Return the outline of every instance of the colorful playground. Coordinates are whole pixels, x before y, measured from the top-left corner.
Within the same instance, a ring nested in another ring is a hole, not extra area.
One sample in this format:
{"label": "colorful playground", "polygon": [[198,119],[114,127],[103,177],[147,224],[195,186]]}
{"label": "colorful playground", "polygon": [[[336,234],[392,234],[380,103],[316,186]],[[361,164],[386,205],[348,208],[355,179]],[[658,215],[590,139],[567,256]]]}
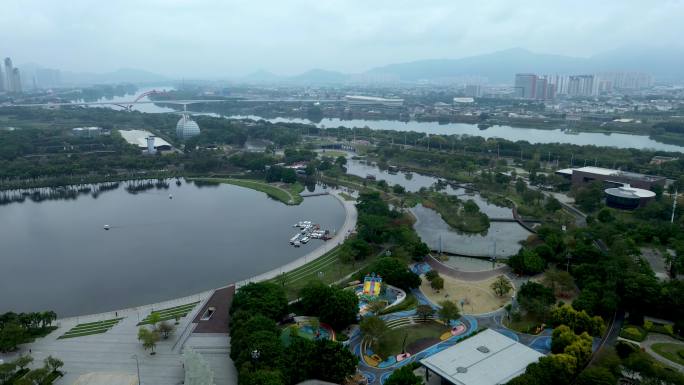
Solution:
{"label": "colorful playground", "polygon": [[[455,345],[465,338],[480,330],[491,328],[546,355],[550,352],[551,329],[544,330],[540,335],[529,335],[513,331],[503,326],[501,320],[505,312],[502,308],[510,301],[511,295],[501,298],[492,293],[490,286],[495,276],[476,281],[460,280],[444,275],[444,288],[438,292],[432,289],[425,278],[421,287],[412,290],[408,295],[415,298],[416,302],[400,311],[378,316],[386,323],[387,330],[375,341],[363,336],[358,326],[351,329],[348,343],[354,354],[360,358],[359,371],[370,384],[382,384],[397,369],[408,364],[422,360]],[[362,283],[353,287],[360,299],[360,317],[373,315],[366,308],[370,302],[383,301],[389,306],[406,300],[407,293],[385,284],[379,276],[368,274]],[[457,320],[452,320],[447,327],[438,317],[439,303],[445,300],[455,302],[461,311],[461,317]],[[436,313],[428,317],[419,316],[416,312],[417,305],[429,305]],[[419,263],[412,266],[412,270],[422,276],[430,270],[430,266],[424,263]],[[402,301],[397,301],[399,292],[403,296]]]}
{"label": "colorful playground", "polygon": [[297,336],[312,340],[325,339],[335,341],[336,339],[334,330],[328,325],[324,323],[320,323],[317,318],[309,317],[295,317],[295,323],[284,328],[281,332],[281,340],[286,346],[289,345],[292,337]]}

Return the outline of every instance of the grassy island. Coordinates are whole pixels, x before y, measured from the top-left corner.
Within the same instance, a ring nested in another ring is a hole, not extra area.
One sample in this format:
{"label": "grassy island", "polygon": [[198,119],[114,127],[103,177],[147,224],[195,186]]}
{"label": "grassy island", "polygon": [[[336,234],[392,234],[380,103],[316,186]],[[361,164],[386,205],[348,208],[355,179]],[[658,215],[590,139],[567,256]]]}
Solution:
{"label": "grassy island", "polygon": [[424,207],[433,209],[439,213],[442,218],[449,226],[462,232],[475,233],[479,233],[486,232],[489,228],[490,224],[489,219],[486,214],[482,213],[475,202],[471,200],[464,201],[453,195],[447,195],[435,192],[421,193],[420,201]]}

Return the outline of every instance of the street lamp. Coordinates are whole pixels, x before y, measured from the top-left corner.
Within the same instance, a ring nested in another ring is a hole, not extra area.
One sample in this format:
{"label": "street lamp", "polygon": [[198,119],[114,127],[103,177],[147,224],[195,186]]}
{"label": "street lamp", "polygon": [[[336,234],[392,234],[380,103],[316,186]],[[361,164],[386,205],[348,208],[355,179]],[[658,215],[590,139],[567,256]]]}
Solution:
{"label": "street lamp", "polygon": [[253,363],[253,367],[256,372],[256,364],[260,356],[260,351],[257,349],[255,349],[251,351],[251,356]]}
{"label": "street lamp", "polygon": [[142,385],[140,374],[140,370],[138,357],[137,354],[133,354],[130,358],[134,358],[136,362],[137,373],[138,381],[138,385]]}

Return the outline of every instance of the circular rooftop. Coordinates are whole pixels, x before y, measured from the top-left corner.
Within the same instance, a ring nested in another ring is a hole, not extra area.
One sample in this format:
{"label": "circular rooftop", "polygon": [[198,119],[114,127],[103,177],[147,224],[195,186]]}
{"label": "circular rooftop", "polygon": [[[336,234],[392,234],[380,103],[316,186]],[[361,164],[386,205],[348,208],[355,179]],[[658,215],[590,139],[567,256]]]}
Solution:
{"label": "circular rooftop", "polygon": [[632,187],[628,185],[623,187],[611,188],[605,189],[605,193],[616,197],[636,199],[651,198],[655,197],[655,192],[648,190]]}

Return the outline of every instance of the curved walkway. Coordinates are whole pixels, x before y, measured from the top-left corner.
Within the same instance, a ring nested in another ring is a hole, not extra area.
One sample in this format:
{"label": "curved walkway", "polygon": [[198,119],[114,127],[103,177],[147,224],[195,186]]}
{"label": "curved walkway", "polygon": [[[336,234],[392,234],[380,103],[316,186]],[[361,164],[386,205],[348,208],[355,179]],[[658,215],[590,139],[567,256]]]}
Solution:
{"label": "curved walkway", "polygon": [[657,343],[672,343],[677,344],[684,348],[684,343],[681,341],[665,335],[654,333],[649,333],[647,337],[644,341],[640,343],[640,346],[646,350],[653,358],[662,363],[666,365],[674,368],[683,373],[684,373],[684,365],[674,362],[662,356],[652,349],[652,346]]}
{"label": "curved walkway", "polygon": [[466,281],[479,281],[500,275],[509,273],[511,270],[509,266],[502,266],[492,270],[474,271],[465,271],[457,270],[439,261],[431,255],[428,255],[426,259],[427,264],[433,269],[444,275],[454,278]]}

